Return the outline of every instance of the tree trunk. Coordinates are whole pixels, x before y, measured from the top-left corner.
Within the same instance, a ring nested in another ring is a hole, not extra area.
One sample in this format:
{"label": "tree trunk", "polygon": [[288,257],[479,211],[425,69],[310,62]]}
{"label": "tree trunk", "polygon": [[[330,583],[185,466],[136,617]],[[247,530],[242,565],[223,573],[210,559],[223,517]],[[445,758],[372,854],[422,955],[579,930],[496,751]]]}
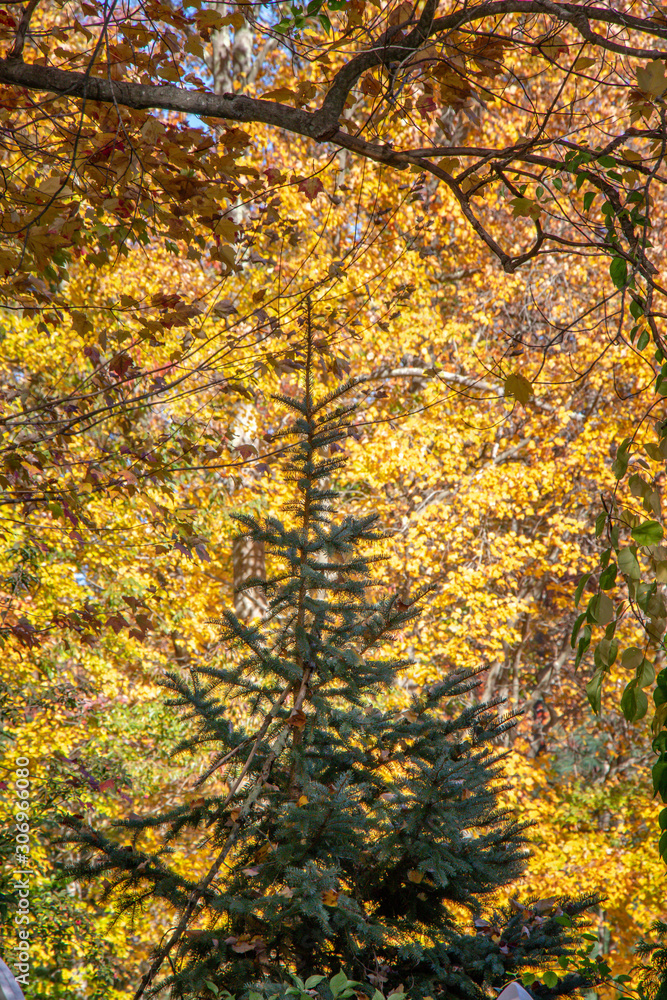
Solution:
{"label": "tree trunk", "polygon": [[242,585],[252,578],[265,579],[266,574],[264,545],[247,536],[240,536],[233,542],[233,559],[234,601],[235,613],[240,620],[248,622],[255,618],[262,617],[266,611],[268,606],[265,593],[258,587],[238,591]]}
{"label": "tree trunk", "polygon": [[[213,76],[214,93],[221,95],[241,90],[253,66],[253,48],[254,34],[250,25],[244,21],[244,26],[236,29],[226,26],[212,33],[211,38],[212,45],[209,68]],[[224,3],[216,3],[211,5],[224,15],[237,10]]]}

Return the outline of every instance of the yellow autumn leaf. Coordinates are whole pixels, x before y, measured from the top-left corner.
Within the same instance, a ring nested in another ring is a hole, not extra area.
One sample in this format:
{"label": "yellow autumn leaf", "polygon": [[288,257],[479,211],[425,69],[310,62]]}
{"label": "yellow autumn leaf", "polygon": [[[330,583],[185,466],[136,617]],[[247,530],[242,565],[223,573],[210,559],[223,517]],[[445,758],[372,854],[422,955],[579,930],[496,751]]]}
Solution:
{"label": "yellow autumn leaf", "polygon": [[282,87],[265,92],[260,95],[262,100],[269,100],[280,103],[284,103],[297,99],[297,93],[289,88]]}
{"label": "yellow autumn leaf", "polygon": [[637,67],[636,74],[637,82],[638,86],[643,92],[656,99],[662,99],[667,91],[667,85],[666,66],[664,61],[660,60],[652,60],[643,67]]}
{"label": "yellow autumn leaf", "polygon": [[533,388],[531,382],[524,376],[519,373],[512,373],[505,379],[504,386],[504,395],[507,397],[512,397],[524,405],[528,402],[533,395]]}

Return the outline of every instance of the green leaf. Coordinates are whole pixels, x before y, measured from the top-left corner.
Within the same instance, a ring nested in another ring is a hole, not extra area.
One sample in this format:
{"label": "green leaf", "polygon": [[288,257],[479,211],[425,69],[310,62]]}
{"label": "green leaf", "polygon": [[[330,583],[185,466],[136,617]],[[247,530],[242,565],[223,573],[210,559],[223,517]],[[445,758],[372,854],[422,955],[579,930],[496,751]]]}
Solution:
{"label": "green leaf", "polygon": [[571,644],[572,648],[574,648],[578,633],[582,625],[585,621],[587,616],[586,612],[582,612],[577,618],[574,624],[572,632],[571,640]]}
{"label": "green leaf", "polygon": [[635,472],[628,480],[628,485],[633,496],[638,497],[642,497],[652,490],[649,485],[642,476]]}
{"label": "green leaf", "polygon": [[338,997],[341,992],[348,986],[348,980],[346,975],[342,970],[333,976],[329,983],[332,992],[334,997]]}
{"label": "green leaf", "polygon": [[640,720],[645,716],[648,709],[648,699],[645,693],[636,687],[636,681],[632,681],[627,686],[623,694],[621,701],[621,708],[627,721],[634,723]]}
{"label": "green leaf", "polygon": [[325,976],[321,975],[313,975],[306,980],[305,985],[306,990],[312,989],[325,979]]}
{"label": "green leaf", "polygon": [[588,572],[581,577],[576,588],[574,596],[574,602],[576,608],[578,605],[585,587],[592,574]]}
{"label": "green leaf", "polygon": [[559,979],[558,975],[554,971],[549,970],[542,975],[542,980],[545,985],[549,988],[553,988],[557,986]]}
{"label": "green leaf", "polygon": [[660,857],[665,861],[667,861],[667,831],[661,835],[658,846],[659,850]]}
{"label": "green leaf", "polygon": [[641,334],[637,342],[637,348],[640,352],[649,344],[650,338],[648,331],[644,329]]}
{"label": "green leaf", "polygon": [[601,707],[601,699],[602,683],[605,671],[601,668],[597,668],[592,677],[586,686],[586,692],[588,700],[595,714],[599,714]]}
{"label": "green leaf", "polygon": [[613,562],[604,570],[600,577],[599,585],[602,590],[608,590],[613,587],[616,579],[617,571],[617,566],[615,562]]}
{"label": "green leaf", "polygon": [[635,551],[632,547],[626,547],[618,552],[618,562],[621,572],[632,580],[638,581],[641,576],[640,570]]}
{"label": "green leaf", "polygon": [[636,709],[636,713],[634,717],[631,721],[636,723],[645,717],[648,711],[649,702],[648,701],[648,697],[645,692],[641,690],[637,690],[636,697],[636,701],[637,705]]}
{"label": "green leaf", "polygon": [[641,664],[644,657],[642,650],[635,646],[632,646],[625,649],[621,658],[621,662],[623,667],[628,670],[636,670]]}
{"label": "green leaf", "polygon": [[667,762],[664,753],[659,761],[652,767],[652,775],[654,794],[660,793],[664,801],[664,795],[667,794]]}
{"label": "green leaf", "polygon": [[658,522],[649,520],[643,522],[631,531],[633,539],[640,545],[648,545],[659,544],[663,537],[664,532],[662,526]]}
{"label": "green leaf", "polygon": [[594,191],[589,191],[584,194],[583,203],[584,211],[588,212],[598,192]]}
{"label": "green leaf", "polygon": [[644,305],[642,301],[633,296],[632,300],[630,303],[629,310],[632,317],[637,321],[644,313]]}
{"label": "green leaf", "polygon": [[656,687],[653,693],[653,700],[656,708],[661,706],[667,702],[667,691],[660,687]]}
{"label": "green leaf", "polygon": [[637,668],[636,673],[636,681],[639,688],[643,688],[653,683],[655,676],[655,672],[654,667],[651,661],[643,657],[641,662]]}
{"label": "green leaf", "polygon": [[628,451],[630,444],[630,439],[626,438],[621,444],[618,449],[616,457],[612,465],[612,472],[617,480],[620,480],[625,475],[630,457]]}
{"label": "green leaf", "polygon": [[591,625],[587,623],[584,627],[581,637],[579,640],[574,665],[576,670],[586,652],[590,645],[592,630]]}
{"label": "green leaf", "polygon": [[616,659],[618,652],[618,642],[615,640],[610,640],[604,637],[596,646],[594,654],[594,658],[596,667],[608,667],[612,666]]}
{"label": "green leaf", "polygon": [[606,525],[608,516],[606,511],[603,511],[597,516],[595,524],[595,534],[596,538],[600,537]]}
{"label": "green leaf", "polygon": [[603,592],[595,596],[589,604],[589,611],[594,621],[601,625],[607,625],[615,618],[613,601]]}
{"label": "green leaf", "polygon": [[638,586],[636,597],[637,603],[642,610],[649,614],[649,606],[652,605],[652,600],[655,594],[657,587],[657,583],[653,582],[651,583],[643,583]]}

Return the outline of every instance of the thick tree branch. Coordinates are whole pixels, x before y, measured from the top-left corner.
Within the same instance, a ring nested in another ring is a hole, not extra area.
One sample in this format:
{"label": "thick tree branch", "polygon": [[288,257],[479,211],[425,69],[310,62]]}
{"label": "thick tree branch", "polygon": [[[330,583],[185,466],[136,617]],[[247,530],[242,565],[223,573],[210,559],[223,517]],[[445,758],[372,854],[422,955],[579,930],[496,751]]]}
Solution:
{"label": "thick tree branch", "polygon": [[[353,58],[336,74],[320,109],[310,112],[269,101],[230,94],[217,95],[170,85],[158,86],[112,80],[46,66],[25,64],[20,61],[20,52],[12,50],[10,57],[0,61],[0,83],[139,109],[169,110],[193,115],[267,124],[320,141],[331,139],[337,141],[338,120],[348,94],[364,71],[387,62],[402,61],[416,51],[427,39],[485,19],[510,14],[546,14],[573,25],[586,40],[603,49],[636,57],[651,59],[665,57],[667,50],[624,46],[592,31],[590,22],[599,21],[667,41],[667,29],[646,20],[608,9],[569,3],[556,3],[551,0],[494,0],[457,11],[445,17],[433,19],[435,0],[428,0],[416,27],[403,38],[398,27],[391,27],[365,51]],[[35,0],[30,0],[21,23],[25,20]]]}
{"label": "thick tree branch", "polygon": [[0,61],[0,82],[33,90],[143,110],[148,109],[175,111],[185,114],[225,119],[240,122],[256,122],[275,126],[297,134],[315,138],[314,114],[270,101],[229,94],[219,95],[200,91],[188,90],[172,85],[162,86],[112,80],[64,70],[5,59]]}
{"label": "thick tree branch", "polygon": [[20,60],[22,57],[25,41],[29,28],[31,18],[40,0],[29,0],[25,7],[18,27],[13,46],[8,55],[9,60]]}

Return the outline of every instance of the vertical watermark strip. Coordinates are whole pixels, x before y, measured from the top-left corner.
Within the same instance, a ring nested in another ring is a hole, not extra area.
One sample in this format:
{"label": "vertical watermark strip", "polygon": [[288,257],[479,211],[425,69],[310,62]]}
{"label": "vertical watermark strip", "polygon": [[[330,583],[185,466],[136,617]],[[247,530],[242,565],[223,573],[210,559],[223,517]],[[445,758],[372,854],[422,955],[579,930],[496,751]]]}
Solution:
{"label": "vertical watermark strip", "polygon": [[13,871],[13,887],[17,897],[17,911],[15,917],[16,936],[14,970],[16,981],[24,987],[29,985],[30,959],[30,878],[32,871],[30,851],[30,759],[25,756],[17,756],[15,760],[14,781],[15,797],[14,808],[15,830],[15,860],[16,866]]}

